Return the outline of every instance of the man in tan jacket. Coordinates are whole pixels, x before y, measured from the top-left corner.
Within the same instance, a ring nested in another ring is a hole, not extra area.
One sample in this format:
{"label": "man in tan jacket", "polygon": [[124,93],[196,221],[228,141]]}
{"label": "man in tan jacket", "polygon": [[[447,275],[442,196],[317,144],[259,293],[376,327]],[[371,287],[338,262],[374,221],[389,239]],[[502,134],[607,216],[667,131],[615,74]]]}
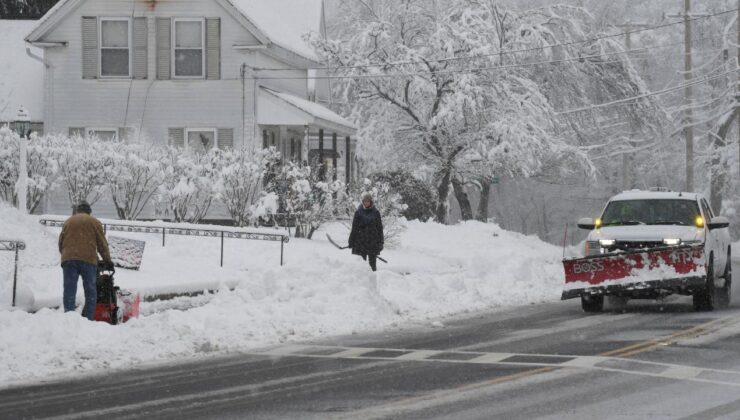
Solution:
{"label": "man in tan jacket", "polygon": [[76,306],[77,281],[80,276],[82,277],[85,299],[82,315],[93,321],[97,298],[96,285],[98,252],[105,262],[112,264],[107,242],[101,222],[95,218],[91,216],[91,207],[86,201],[81,201],[74,208],[73,215],[64,224],[59,237],[59,248],[64,281],[63,304],[65,312],[74,311]]}

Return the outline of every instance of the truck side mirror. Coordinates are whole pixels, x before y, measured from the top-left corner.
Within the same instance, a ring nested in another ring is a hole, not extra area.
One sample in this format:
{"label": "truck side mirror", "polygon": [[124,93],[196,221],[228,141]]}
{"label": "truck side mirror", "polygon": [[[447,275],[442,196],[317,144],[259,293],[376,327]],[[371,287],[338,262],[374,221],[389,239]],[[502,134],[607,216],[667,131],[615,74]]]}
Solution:
{"label": "truck side mirror", "polygon": [[588,230],[592,230],[594,229],[596,225],[594,219],[590,218],[582,218],[578,220],[577,224],[578,228]]}
{"label": "truck side mirror", "polygon": [[728,228],[730,223],[728,218],[726,217],[721,216],[717,216],[713,218],[712,218],[708,225],[709,230],[712,230],[722,228]]}

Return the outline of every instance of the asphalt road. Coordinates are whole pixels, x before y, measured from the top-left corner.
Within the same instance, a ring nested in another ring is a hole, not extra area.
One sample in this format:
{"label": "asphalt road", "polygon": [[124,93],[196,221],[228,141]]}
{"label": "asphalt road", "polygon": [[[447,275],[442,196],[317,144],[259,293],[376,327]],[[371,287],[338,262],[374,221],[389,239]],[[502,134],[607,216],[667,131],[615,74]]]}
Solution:
{"label": "asphalt road", "polygon": [[[315,342],[278,346],[242,354],[181,364],[134,369],[69,381],[0,390],[0,419],[47,418],[71,419],[84,418],[231,419],[314,418],[493,419],[740,419],[740,287],[735,288],[731,307],[713,312],[693,312],[690,297],[670,298],[664,301],[634,301],[621,308],[608,308],[601,314],[583,314],[577,300],[522,307],[502,312],[477,314],[446,321],[443,328],[420,327],[371,335],[338,337]],[[740,273],[740,264],[735,264],[735,273]]]}

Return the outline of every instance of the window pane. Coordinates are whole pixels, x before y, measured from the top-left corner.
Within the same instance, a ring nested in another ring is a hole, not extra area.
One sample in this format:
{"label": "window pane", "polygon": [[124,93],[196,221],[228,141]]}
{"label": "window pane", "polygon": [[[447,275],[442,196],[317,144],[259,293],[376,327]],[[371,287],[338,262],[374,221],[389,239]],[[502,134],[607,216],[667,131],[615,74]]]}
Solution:
{"label": "window pane", "polygon": [[128,47],[128,21],[104,21],[101,22],[102,34],[102,47]]}
{"label": "window pane", "polygon": [[203,76],[202,50],[175,50],[175,76]]}
{"label": "window pane", "polygon": [[214,147],[215,139],[215,133],[212,131],[188,131],[188,147],[192,150],[196,152],[204,152]]}
{"label": "window pane", "polygon": [[178,21],[176,23],[175,48],[202,48],[202,22],[198,21],[196,22]]}
{"label": "window pane", "polygon": [[100,140],[105,141],[112,141],[117,139],[116,131],[106,131],[96,130],[92,130],[91,129],[90,134],[91,137],[95,137]]}
{"label": "window pane", "polygon": [[101,49],[101,76],[129,76],[129,49]]}

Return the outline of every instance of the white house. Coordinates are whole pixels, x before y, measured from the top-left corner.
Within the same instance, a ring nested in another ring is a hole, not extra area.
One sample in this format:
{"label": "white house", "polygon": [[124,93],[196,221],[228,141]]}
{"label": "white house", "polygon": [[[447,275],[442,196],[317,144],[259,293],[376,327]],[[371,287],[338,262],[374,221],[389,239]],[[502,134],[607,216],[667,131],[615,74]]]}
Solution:
{"label": "white house", "polygon": [[37,24],[25,39],[31,45],[42,48],[45,68],[44,87],[44,128],[46,132],[91,134],[102,138],[144,138],[185,148],[198,147],[262,147],[275,145],[288,158],[305,161],[321,155],[328,166],[334,165],[340,178],[349,180],[353,167],[355,126],[328,108],[330,98],[326,79],[311,79],[320,65],[315,54],[301,37],[308,33],[325,34],[323,0],[61,0]]}

